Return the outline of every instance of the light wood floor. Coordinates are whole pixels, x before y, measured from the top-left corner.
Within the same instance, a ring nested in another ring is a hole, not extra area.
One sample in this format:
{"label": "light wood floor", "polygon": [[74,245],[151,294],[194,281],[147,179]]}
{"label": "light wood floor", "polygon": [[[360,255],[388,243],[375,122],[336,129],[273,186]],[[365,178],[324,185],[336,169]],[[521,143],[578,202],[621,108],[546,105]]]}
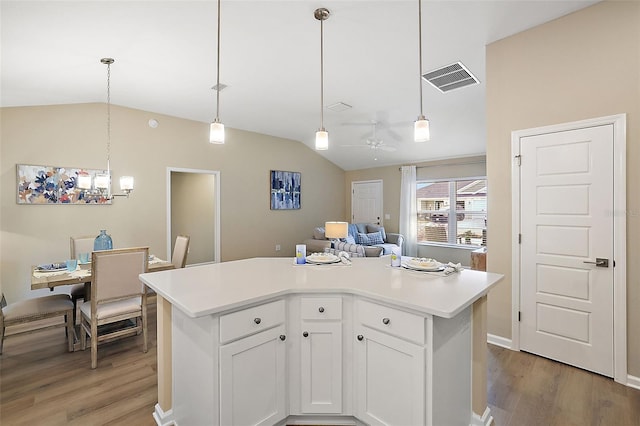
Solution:
{"label": "light wood floor", "polygon": [[[4,354],[0,356],[0,422],[1,426],[18,425],[155,425],[152,415],[157,398],[157,381],[155,299],[149,305],[149,352],[143,354],[141,336],[99,346],[98,369],[90,370],[90,351],[67,353],[63,329],[55,329],[23,336],[10,337],[5,342]],[[539,357],[489,345],[488,368],[488,395],[490,408],[497,426],[555,425],[560,426],[585,425],[640,426],[640,391],[617,384],[610,379]]]}

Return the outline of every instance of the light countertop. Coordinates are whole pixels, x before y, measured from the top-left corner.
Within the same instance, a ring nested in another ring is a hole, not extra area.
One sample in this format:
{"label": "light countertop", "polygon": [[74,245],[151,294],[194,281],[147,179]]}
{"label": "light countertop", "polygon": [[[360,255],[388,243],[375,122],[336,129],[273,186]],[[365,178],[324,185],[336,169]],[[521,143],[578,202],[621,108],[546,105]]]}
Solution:
{"label": "light countertop", "polygon": [[141,280],[156,292],[190,317],[197,317],[214,314],[289,294],[320,293],[344,293],[367,297],[401,307],[446,318],[452,318],[485,294],[502,279],[503,275],[472,270],[466,270],[446,276],[442,276],[390,266],[389,255],[378,258],[354,258],[351,266],[339,264],[333,265],[295,265],[293,258],[254,258],[152,273],[140,274]]}

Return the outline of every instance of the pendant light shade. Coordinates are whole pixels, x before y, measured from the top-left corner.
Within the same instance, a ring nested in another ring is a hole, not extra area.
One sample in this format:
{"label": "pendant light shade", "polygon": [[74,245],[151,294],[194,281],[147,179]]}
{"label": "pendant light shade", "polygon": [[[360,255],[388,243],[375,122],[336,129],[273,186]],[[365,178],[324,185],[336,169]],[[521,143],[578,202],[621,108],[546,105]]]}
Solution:
{"label": "pendant light shade", "polygon": [[221,32],[220,27],[221,0],[218,0],[217,5],[217,62],[216,81],[216,85],[214,88],[216,91],[216,117],[210,125],[210,129],[209,142],[213,144],[225,144],[225,138],[224,125],[220,122],[219,115],[219,103],[220,92],[222,88],[220,84],[220,36]]}
{"label": "pendant light shade", "polygon": [[414,138],[415,142],[426,142],[430,140],[430,134],[429,121],[424,116],[420,116],[414,123]]}
{"label": "pendant light shade", "polygon": [[414,125],[414,142],[426,142],[430,140],[430,133],[429,120],[426,119],[423,113],[422,73],[422,25],[421,21],[422,11],[422,5],[421,7],[422,0],[418,0],[419,7],[418,8],[418,32],[419,44],[418,42],[419,50],[419,74],[420,114]]}
{"label": "pendant light shade", "polygon": [[316,132],[315,147],[316,150],[328,150],[329,144],[328,133],[325,129],[323,124],[324,94],[323,69],[323,24],[324,20],[328,19],[330,15],[330,11],[325,8],[319,8],[314,11],[314,17],[320,21],[320,88],[320,102],[321,122],[320,129]]}
{"label": "pendant light shade", "polygon": [[225,140],[224,124],[217,121],[215,121],[210,124],[210,131],[209,142],[213,144],[224,144]]}
{"label": "pendant light shade", "polygon": [[328,136],[328,132],[325,130],[321,129],[316,132],[315,147],[316,150],[328,150],[328,142],[329,144]]}

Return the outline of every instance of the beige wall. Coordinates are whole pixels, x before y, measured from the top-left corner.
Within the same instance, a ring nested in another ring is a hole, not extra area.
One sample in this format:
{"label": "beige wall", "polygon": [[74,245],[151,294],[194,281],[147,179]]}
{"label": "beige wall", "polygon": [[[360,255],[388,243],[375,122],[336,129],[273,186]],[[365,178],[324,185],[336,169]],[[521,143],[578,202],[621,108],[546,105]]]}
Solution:
{"label": "beige wall", "polygon": [[215,261],[215,178],[214,174],[181,172],[171,171],[171,230],[172,236],[171,241],[175,242],[177,235],[190,235],[189,247],[186,264],[191,265]]}
{"label": "beige wall", "polygon": [[[116,184],[120,175],[129,174],[135,176],[135,190],[129,199],[117,198],[111,206],[16,205],[16,164],[20,163],[103,169],[106,164],[106,108],[104,104],[79,104],[75,105],[1,108],[0,170],[1,286],[10,301],[38,294],[30,291],[30,265],[67,259],[69,253],[69,235],[95,235],[104,228],[112,235],[115,247],[149,245],[151,253],[164,257],[166,253],[166,167],[220,170],[221,196],[221,260],[228,260],[259,256],[294,256],[294,245],[310,237],[313,227],[329,218],[340,217],[344,211],[344,171],[299,142],[227,128],[227,143],[223,145],[208,144],[208,124],[115,106],[112,107],[112,147],[111,164]],[[269,173],[272,169],[302,172],[302,206],[301,210],[271,211],[269,201]],[[149,128],[147,121],[155,117],[160,123],[156,129]],[[277,243],[283,248],[279,253],[274,250]]]}
{"label": "beige wall", "polygon": [[511,338],[511,190],[510,186],[511,156],[511,131],[622,113],[627,113],[627,229],[628,373],[640,377],[640,299],[640,263],[634,260],[640,250],[640,134],[640,2],[606,1],[487,46],[487,167],[490,186],[488,231],[489,247],[487,270],[505,274],[505,279],[490,293],[488,301],[488,333]]}

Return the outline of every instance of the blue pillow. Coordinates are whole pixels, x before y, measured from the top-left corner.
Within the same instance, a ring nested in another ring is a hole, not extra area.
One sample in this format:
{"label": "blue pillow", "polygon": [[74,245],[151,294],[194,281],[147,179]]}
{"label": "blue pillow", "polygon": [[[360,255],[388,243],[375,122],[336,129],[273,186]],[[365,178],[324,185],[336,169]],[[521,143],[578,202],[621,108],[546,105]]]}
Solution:
{"label": "blue pillow", "polygon": [[367,234],[361,233],[358,232],[356,235],[356,240],[357,244],[368,245],[370,245],[370,242]]}
{"label": "blue pillow", "polygon": [[370,243],[370,245],[383,244],[384,242],[382,235],[380,231],[377,232],[369,233],[367,235],[369,239]]}
{"label": "blue pillow", "polygon": [[345,242],[351,244],[356,244],[355,238],[351,235],[347,235],[346,239],[345,237]]}

